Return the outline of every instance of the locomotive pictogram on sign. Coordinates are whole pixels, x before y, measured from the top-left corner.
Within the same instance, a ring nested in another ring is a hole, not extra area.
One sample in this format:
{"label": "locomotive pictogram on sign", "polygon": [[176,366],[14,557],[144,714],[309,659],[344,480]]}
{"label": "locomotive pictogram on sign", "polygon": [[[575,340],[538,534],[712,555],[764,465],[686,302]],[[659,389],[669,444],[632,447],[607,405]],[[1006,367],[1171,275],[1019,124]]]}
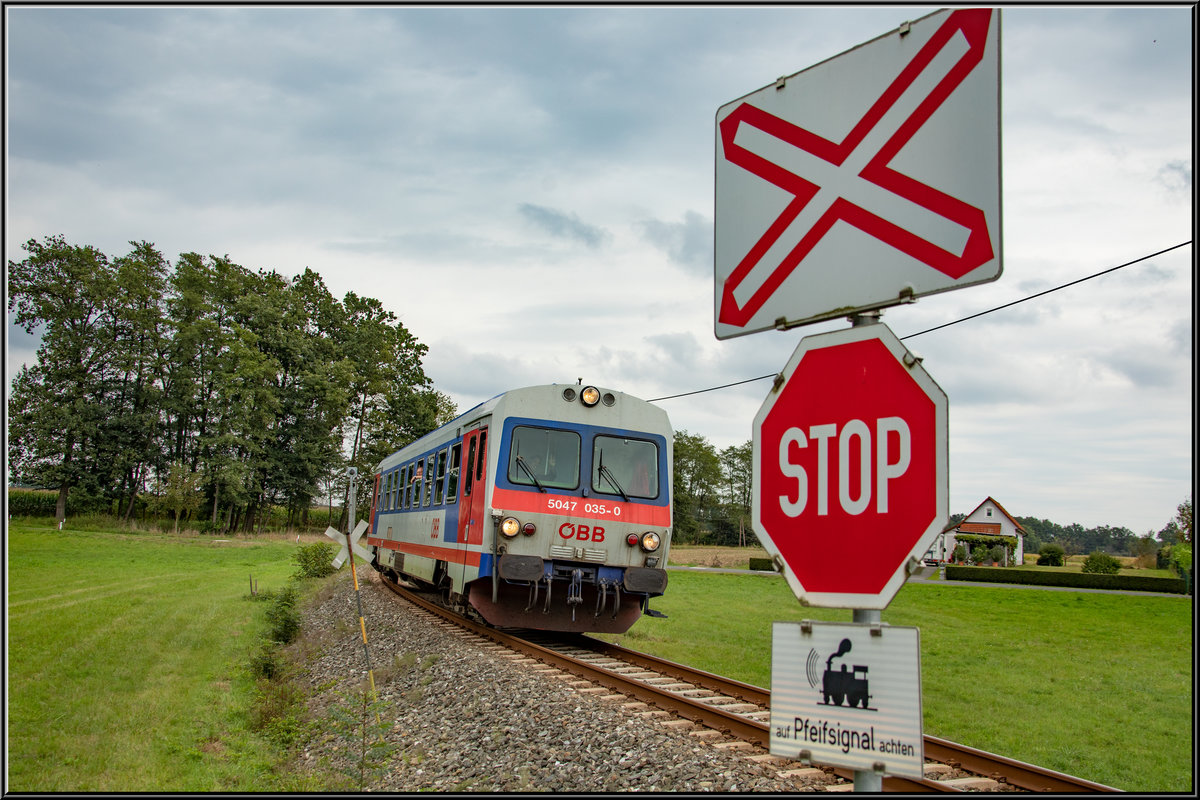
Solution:
{"label": "locomotive pictogram on sign", "polygon": [[718,339],[800,324],[909,301],[920,296],[992,280],[1000,275],[999,82],[999,12],[992,9],[965,9],[932,15],[723,107],[717,113],[715,256],[715,329]]}

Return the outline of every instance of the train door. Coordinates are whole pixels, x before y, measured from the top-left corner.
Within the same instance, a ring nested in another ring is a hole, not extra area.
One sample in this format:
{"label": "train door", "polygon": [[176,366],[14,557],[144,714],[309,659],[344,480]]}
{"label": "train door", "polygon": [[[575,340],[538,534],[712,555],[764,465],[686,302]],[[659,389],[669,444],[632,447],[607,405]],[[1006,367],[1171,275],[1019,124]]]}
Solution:
{"label": "train door", "polygon": [[485,516],[487,433],[487,426],[467,432],[464,436],[463,442],[466,455],[460,484],[462,493],[460,503],[458,541],[467,544],[482,544],[487,521]]}

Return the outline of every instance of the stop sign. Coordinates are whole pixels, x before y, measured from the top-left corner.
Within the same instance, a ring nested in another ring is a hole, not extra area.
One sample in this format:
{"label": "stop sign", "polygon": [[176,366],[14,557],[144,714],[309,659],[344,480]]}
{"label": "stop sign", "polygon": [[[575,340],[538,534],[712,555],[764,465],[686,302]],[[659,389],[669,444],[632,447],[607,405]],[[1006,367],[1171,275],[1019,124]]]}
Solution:
{"label": "stop sign", "polygon": [[884,324],[871,324],[803,338],[755,418],[753,438],[753,526],[767,550],[782,561],[787,582],[802,602],[814,606],[871,609],[884,609],[907,578],[909,558],[919,559],[930,548],[948,517],[947,397],[919,362]]}

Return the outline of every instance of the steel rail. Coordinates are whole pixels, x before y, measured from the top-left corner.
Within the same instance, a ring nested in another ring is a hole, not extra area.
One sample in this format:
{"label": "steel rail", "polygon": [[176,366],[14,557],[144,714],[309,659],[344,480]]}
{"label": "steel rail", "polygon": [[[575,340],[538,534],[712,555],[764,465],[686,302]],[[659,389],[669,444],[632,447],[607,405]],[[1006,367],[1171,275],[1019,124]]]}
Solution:
{"label": "steel rail", "polygon": [[[964,770],[988,777],[1001,778],[1011,786],[1029,791],[1066,793],[1085,792],[1121,792],[1119,789],[926,734],[924,738],[925,758],[942,763],[958,763]],[[710,674],[682,665],[581,635],[589,647],[594,641],[605,654],[635,663],[650,665],[676,677],[687,679],[691,676],[704,676],[705,681]],[[716,683],[704,686],[727,693],[741,692],[740,697],[770,708],[770,692],[766,689],[714,675]]]}
{"label": "steel rail", "polygon": [[[393,592],[423,609],[485,638],[593,682],[769,750],[769,725],[711,704],[669,692],[557,651],[527,639],[528,632],[513,633],[474,622],[380,576],[383,584]],[[995,779],[1025,791],[1067,793],[1122,791],[1112,787],[953,742],[926,734],[924,738],[924,756],[931,761],[956,764],[966,771]],[[767,708],[770,704],[770,692],[762,688],[578,634],[559,639],[594,653],[607,656]],[[883,790],[890,792],[954,792],[962,790],[938,781],[886,775],[883,780]],[[853,780],[853,770],[834,768],[834,773],[846,780]]]}
{"label": "steel rail", "polygon": [[[478,624],[397,585],[381,576],[384,585],[398,595],[427,611],[483,637],[598,684],[717,730],[723,731],[736,738],[769,749],[769,725],[703,702],[655,688],[648,684],[593,665],[502,630]],[[883,791],[908,793],[960,791],[935,781],[889,776],[883,779]],[[673,668],[698,679],[697,671],[675,663]],[[842,779],[853,780],[853,772],[834,769]]]}
{"label": "steel rail", "polygon": [[965,770],[991,777],[1000,775],[1006,783],[1016,787],[1036,792],[1074,793],[1081,792],[1119,792],[1123,790],[1041,767],[932,736],[926,734],[924,744],[926,757],[944,763],[955,761]]}

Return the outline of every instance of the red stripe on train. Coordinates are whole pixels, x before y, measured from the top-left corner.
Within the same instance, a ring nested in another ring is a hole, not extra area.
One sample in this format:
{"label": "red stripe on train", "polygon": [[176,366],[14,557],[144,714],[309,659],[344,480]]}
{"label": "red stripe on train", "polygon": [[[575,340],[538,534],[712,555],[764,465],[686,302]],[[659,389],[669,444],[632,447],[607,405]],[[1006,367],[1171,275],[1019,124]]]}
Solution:
{"label": "red stripe on train", "polygon": [[496,486],[493,491],[492,504],[494,508],[510,512],[543,513],[566,517],[600,520],[611,522],[660,527],[669,527],[671,523],[671,506],[657,506],[602,499],[505,489]]}
{"label": "red stripe on train", "polygon": [[418,544],[368,537],[368,544],[405,553],[477,567],[480,565],[481,555],[480,551],[467,551],[454,548]]}

